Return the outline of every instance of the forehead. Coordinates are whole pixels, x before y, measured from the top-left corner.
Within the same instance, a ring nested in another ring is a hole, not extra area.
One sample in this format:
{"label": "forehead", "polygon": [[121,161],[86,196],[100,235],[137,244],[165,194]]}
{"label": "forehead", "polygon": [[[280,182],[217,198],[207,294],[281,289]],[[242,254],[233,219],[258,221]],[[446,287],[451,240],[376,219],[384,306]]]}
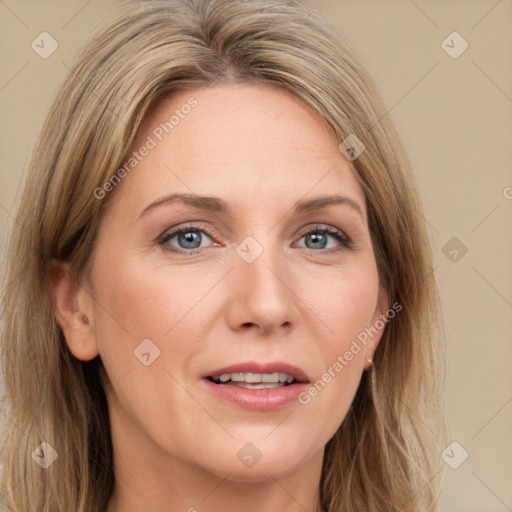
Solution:
{"label": "forehead", "polygon": [[309,106],[289,92],[276,87],[260,84],[224,84],[178,92],[163,100],[149,112],[130,150],[127,161],[135,164],[116,191],[133,205],[148,203],[165,194],[182,193],[223,197],[230,201],[263,209],[285,202],[294,202],[301,197],[330,193],[350,195],[359,202],[364,211],[364,196],[351,166],[338,149],[338,142],[323,120]]}

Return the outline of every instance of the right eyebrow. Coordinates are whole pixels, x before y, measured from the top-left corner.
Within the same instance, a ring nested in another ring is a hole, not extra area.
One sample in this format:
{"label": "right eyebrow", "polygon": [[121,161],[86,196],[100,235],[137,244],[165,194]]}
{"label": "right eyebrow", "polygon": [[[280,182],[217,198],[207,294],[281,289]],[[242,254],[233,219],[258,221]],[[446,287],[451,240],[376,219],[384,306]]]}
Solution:
{"label": "right eyebrow", "polygon": [[141,217],[151,210],[162,205],[166,205],[178,202],[185,205],[198,209],[221,213],[230,213],[231,209],[227,202],[220,198],[208,196],[200,196],[193,194],[170,194],[156,200],[150,204],[140,213],[139,218]]}

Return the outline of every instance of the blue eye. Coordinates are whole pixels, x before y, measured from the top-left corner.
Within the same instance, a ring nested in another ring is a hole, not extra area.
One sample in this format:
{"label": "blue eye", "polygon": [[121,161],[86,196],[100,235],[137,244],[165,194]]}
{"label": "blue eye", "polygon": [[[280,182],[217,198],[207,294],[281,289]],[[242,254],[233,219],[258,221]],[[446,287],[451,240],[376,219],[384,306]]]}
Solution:
{"label": "blue eye", "polygon": [[[205,235],[208,240],[214,236],[210,229],[205,225],[186,225],[162,235],[159,240],[159,244],[167,251],[189,255],[199,253],[208,246],[202,245]],[[336,252],[340,250],[353,248],[354,244],[342,231],[333,228],[322,226],[317,226],[304,233],[299,240],[306,239],[306,244],[298,247],[304,247],[314,252],[322,254]],[[329,242],[329,238],[334,239],[338,244],[334,243],[334,246],[327,247]],[[175,242],[171,243],[175,238]]]}
{"label": "blue eye", "polygon": [[[195,254],[200,247],[205,234],[207,238],[211,238],[206,233],[206,227],[190,226],[184,226],[164,235],[160,242],[166,249],[175,252],[181,252],[191,254]],[[169,242],[175,238],[179,246],[177,247]]]}
{"label": "blue eye", "polygon": [[[322,253],[336,251],[342,249],[349,249],[353,247],[353,242],[342,232],[336,229],[325,227],[316,227],[303,235],[301,239],[305,238],[306,240],[305,247],[315,250],[313,251]],[[341,244],[341,247],[326,247],[329,237],[334,239]],[[308,241],[311,243],[308,245]]]}

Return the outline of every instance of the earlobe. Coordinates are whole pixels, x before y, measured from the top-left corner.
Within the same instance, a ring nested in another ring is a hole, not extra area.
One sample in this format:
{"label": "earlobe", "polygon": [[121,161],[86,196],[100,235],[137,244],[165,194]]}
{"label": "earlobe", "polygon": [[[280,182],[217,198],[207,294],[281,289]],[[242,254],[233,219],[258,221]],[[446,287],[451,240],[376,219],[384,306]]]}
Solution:
{"label": "earlobe", "polygon": [[89,295],[80,285],[78,280],[69,263],[54,260],[50,262],[47,274],[48,290],[50,295],[52,307],[57,321],[63,332],[67,345],[74,356],[78,359],[86,361],[91,360],[99,354],[95,336],[92,326],[92,302]]}

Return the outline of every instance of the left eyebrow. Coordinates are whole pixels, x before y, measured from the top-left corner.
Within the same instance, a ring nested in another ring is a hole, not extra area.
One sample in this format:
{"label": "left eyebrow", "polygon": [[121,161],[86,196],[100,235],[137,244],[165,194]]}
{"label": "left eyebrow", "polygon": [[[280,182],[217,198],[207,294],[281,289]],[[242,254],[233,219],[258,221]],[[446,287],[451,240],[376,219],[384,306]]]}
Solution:
{"label": "left eyebrow", "polygon": [[363,211],[359,204],[354,200],[349,197],[340,195],[332,195],[328,196],[320,197],[309,200],[296,201],[295,205],[294,212],[297,213],[325,208],[332,205],[341,204],[347,205],[354,209],[363,217]]}

